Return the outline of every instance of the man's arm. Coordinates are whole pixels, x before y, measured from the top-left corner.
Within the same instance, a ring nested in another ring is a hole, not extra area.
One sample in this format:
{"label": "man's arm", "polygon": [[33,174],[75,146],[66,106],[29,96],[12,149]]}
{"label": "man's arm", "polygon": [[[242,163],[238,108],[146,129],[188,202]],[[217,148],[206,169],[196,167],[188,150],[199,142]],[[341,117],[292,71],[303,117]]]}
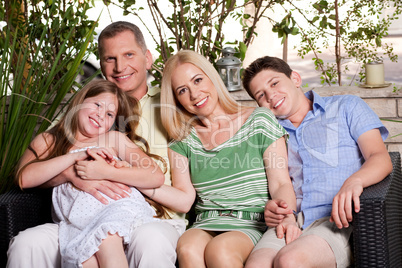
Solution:
{"label": "man's arm", "polygon": [[352,201],[354,204],[354,208],[355,212],[359,212],[360,208],[360,196],[362,193],[364,188],[377,183],[386,177],[392,170],[392,163],[388,152],[385,146],[380,133],[379,129],[372,129],[360,135],[357,142],[365,161],[361,168],[347,179],[333,200],[331,217],[330,221],[335,222],[338,228],[348,227],[350,222],[352,221]]}

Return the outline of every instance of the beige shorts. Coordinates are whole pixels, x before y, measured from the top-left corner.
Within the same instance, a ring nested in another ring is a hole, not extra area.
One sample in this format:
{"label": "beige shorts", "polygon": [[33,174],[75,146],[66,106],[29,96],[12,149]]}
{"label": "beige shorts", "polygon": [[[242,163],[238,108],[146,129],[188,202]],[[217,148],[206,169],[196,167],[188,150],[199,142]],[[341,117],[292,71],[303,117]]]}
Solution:
{"label": "beige shorts", "polygon": [[[338,229],[335,224],[329,221],[329,217],[325,217],[315,221],[305,229],[302,232],[302,236],[315,235],[325,240],[329,245],[334,253],[336,259],[337,267],[347,267],[351,264],[352,256],[351,248],[349,243],[349,239],[353,229],[351,225],[347,228]],[[254,251],[263,248],[271,248],[278,251],[285,246],[286,246],[285,239],[277,239],[275,228],[269,228],[264,234],[253,250]],[[299,226],[303,225],[304,220],[303,213],[298,213],[297,222]]]}

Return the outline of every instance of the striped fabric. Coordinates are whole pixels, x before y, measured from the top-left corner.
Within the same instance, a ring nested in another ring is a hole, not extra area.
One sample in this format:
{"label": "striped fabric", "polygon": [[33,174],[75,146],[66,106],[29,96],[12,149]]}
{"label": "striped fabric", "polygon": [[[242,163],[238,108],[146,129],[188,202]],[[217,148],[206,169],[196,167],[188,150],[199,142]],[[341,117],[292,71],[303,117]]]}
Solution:
{"label": "striped fabric", "polygon": [[[265,108],[256,108],[243,125],[230,139],[210,150],[205,149],[198,137],[194,128],[187,138],[179,142],[175,142],[170,145],[171,149],[189,159],[191,179],[197,194],[196,214],[204,213],[210,211],[230,210],[263,213],[265,204],[268,199],[268,185],[263,160],[263,154],[270,144],[286,134],[285,130],[281,127],[271,112]],[[262,220],[253,220],[226,214],[212,213],[210,218],[199,217],[192,227],[208,230],[221,231],[238,230],[248,234],[255,244],[266,227]],[[242,213],[233,213],[237,215]]]}

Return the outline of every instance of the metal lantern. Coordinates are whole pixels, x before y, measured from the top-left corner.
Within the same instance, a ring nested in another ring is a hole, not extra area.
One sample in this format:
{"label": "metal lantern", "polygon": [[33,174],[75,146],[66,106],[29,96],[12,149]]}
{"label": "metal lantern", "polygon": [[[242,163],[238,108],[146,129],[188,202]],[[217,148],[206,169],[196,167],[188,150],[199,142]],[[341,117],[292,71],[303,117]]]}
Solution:
{"label": "metal lantern", "polygon": [[234,91],[241,90],[242,88],[240,75],[241,65],[241,61],[237,57],[233,56],[235,54],[235,50],[231,47],[227,47],[222,50],[223,57],[216,62],[216,65],[221,78],[229,91]]}

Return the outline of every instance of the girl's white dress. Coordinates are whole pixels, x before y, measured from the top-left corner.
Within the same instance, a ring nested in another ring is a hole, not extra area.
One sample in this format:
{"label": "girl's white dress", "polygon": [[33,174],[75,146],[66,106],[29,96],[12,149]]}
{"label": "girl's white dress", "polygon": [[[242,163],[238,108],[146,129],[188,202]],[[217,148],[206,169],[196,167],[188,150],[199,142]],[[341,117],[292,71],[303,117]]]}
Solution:
{"label": "girl's white dress", "polygon": [[62,267],[82,267],[82,263],[88,259],[97,252],[102,241],[109,234],[117,234],[123,238],[124,245],[129,243],[132,230],[141,225],[153,221],[160,221],[154,217],[155,211],[145,200],[142,194],[135,188],[131,186],[131,193],[128,193],[130,197],[115,201],[104,195],[108,200],[110,204],[105,205],[96,199],[91,195],[75,188],[69,183],[65,183],[54,188],[52,197],[53,207],[53,220],[59,224],[59,239],[60,251],[62,258]]}

